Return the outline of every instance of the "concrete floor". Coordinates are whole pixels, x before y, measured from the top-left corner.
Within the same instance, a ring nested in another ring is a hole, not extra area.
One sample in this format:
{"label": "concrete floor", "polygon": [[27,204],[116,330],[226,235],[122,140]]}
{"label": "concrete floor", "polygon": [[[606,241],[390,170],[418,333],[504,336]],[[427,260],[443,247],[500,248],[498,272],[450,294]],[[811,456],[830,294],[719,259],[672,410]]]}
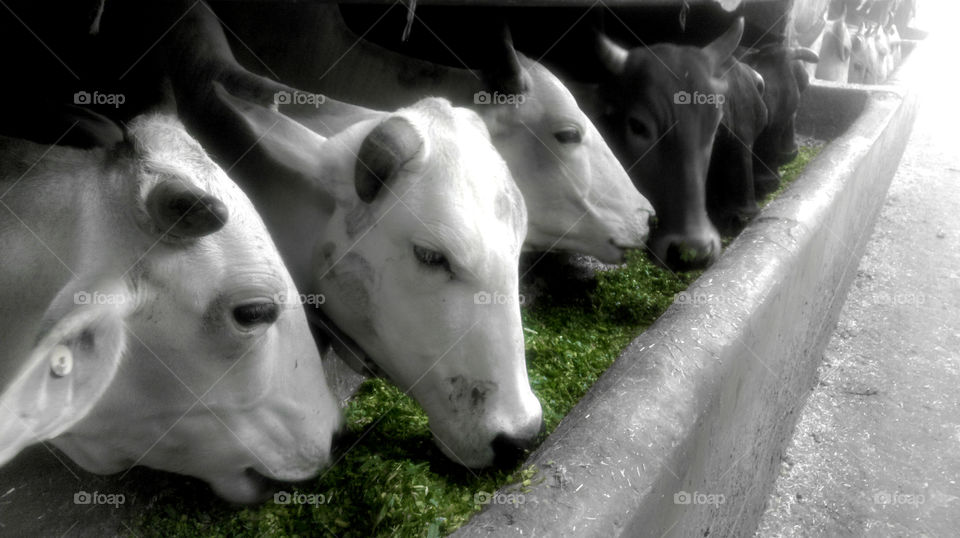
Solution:
{"label": "concrete floor", "polygon": [[915,128],[820,368],[820,382],[807,402],[758,531],[759,537],[843,536],[960,536],[960,381],[960,134],[960,98],[956,93],[956,26],[958,7],[954,2],[922,2],[917,26],[932,31],[918,60],[923,67],[915,88],[920,92],[920,107]]}

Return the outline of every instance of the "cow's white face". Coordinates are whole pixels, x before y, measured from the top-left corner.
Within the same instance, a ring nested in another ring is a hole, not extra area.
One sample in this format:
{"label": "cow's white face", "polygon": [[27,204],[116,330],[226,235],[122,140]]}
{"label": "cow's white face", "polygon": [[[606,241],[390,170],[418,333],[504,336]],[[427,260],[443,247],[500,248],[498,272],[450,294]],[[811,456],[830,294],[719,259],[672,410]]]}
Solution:
{"label": "cow's white face", "polygon": [[[120,341],[117,374],[87,415],[55,438],[53,443],[84,468],[97,473],[114,473],[137,464],[200,477],[229,501],[253,502],[265,494],[265,479],[302,480],[314,476],[329,460],[331,439],[341,420],[335,401],[327,388],[318,353],[299,302],[291,300],[298,292],[262,222],[243,193],[172,120],[153,118],[134,122],[129,132],[135,149],[119,157],[101,183],[101,206],[88,210],[83,225],[100,250],[80,261],[75,272],[107,278],[80,284],[74,293],[87,293],[93,308],[113,308],[117,331],[101,335],[95,325],[72,340],[77,357],[85,349],[105,346],[111,336]],[[61,380],[84,374],[85,365],[76,359],[75,371]]]}
{"label": "cow's white face", "polygon": [[621,262],[626,248],[643,248],[649,231],[648,223],[653,207],[635,188],[625,170],[567,88],[543,66],[519,55],[526,90],[522,95],[512,96],[515,103],[475,107],[487,123],[497,149],[507,162],[527,204],[529,220],[525,249],[536,251],[559,250],[589,254],[609,263]]}
{"label": "cow's white face", "polygon": [[882,67],[876,41],[873,37],[860,33],[852,36],[851,58],[848,75],[848,82],[860,84],[877,84],[881,81],[880,76]]}
{"label": "cow's white face", "polygon": [[841,18],[834,21],[829,21],[824,33],[819,55],[819,61],[816,65],[815,75],[817,79],[846,83],[849,75],[852,47],[851,37],[845,21]]}
{"label": "cow's white face", "polygon": [[[542,411],[527,378],[518,294],[518,259],[526,228],[526,208],[506,166],[490,143],[485,127],[475,113],[429,98],[391,116],[372,131],[373,121],[358,125],[328,142],[335,149],[323,176],[342,178],[336,209],[315,254],[315,286],[325,297],[324,312],[367,352],[381,372],[425,407],[438,446],[452,459],[469,467],[484,467],[533,441],[541,429]],[[364,152],[376,131],[391,123],[393,136],[408,139],[403,165],[366,202],[356,196],[361,187],[353,181],[378,160]]]}

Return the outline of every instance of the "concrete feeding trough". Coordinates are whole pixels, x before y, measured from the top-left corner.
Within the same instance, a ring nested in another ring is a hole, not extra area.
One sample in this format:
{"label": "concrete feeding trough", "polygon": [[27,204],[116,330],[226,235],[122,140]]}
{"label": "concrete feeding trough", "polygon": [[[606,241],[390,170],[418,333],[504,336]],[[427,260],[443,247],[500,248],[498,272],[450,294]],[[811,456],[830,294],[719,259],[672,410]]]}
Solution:
{"label": "concrete feeding trough", "polygon": [[916,99],[908,84],[917,63],[915,57],[882,86],[861,86],[814,82],[804,95],[797,121],[798,134],[829,142],[791,187],[765,208],[725,252],[654,325],[632,342],[524,465],[535,465],[540,475],[524,490],[521,502],[489,505],[453,536],[749,536],[754,532],[800,411],[815,382],[817,368],[909,137],[916,110]]}

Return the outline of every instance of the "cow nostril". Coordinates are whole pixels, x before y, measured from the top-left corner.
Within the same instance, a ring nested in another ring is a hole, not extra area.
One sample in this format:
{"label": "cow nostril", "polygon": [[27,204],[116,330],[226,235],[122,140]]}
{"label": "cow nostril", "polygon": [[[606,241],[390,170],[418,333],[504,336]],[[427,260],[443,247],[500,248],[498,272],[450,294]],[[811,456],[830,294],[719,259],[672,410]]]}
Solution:
{"label": "cow nostril", "polygon": [[504,434],[498,434],[491,443],[494,454],[494,466],[498,468],[510,468],[516,465],[525,453],[533,444],[534,439],[523,439]]}

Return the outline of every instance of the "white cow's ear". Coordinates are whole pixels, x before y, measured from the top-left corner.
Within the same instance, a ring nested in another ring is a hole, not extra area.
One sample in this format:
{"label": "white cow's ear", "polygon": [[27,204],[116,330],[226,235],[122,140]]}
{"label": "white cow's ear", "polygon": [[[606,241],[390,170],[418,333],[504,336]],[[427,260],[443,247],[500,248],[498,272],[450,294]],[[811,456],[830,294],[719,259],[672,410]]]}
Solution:
{"label": "white cow's ear", "polygon": [[370,203],[376,198],[382,187],[386,184],[409,162],[413,160],[420,154],[424,144],[423,135],[403,116],[391,116],[380,123],[365,137],[358,151],[355,169],[355,189],[358,196],[363,202]]}
{"label": "white cow's ear", "polygon": [[[87,416],[111,384],[117,372],[125,346],[124,315],[133,301],[128,295],[77,292],[72,288],[60,293],[44,320],[53,325],[43,334],[16,375],[0,395],[0,465],[6,463],[28,445],[56,437]],[[51,312],[68,312],[57,320]]]}
{"label": "white cow's ear", "polygon": [[259,146],[274,165],[294,171],[306,177],[313,177],[319,172],[322,161],[320,147],[326,139],[292,119],[277,111],[237,97],[231,94],[218,82],[214,82],[214,91],[218,101],[226,106],[235,118],[240,120],[250,136],[250,140]]}

